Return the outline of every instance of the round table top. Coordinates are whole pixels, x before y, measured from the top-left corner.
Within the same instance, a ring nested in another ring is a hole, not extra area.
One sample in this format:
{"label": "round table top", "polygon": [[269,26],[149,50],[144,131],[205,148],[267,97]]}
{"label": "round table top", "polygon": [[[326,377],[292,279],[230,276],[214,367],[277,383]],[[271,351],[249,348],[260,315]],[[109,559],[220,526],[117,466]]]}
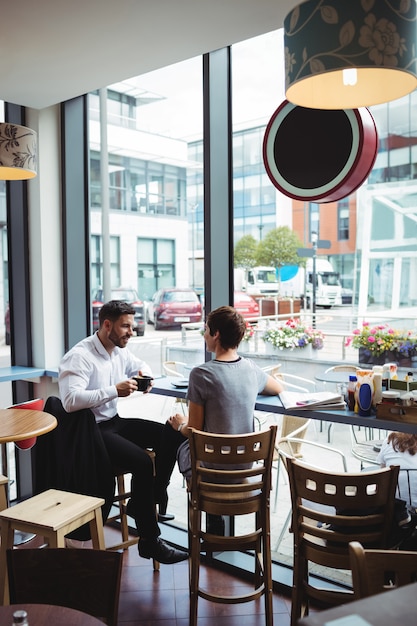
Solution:
{"label": "round table top", "polygon": [[14,605],[0,606],[0,624],[13,624],[13,613],[18,610],[25,610],[28,615],[28,621],[30,626],[45,626],[45,624],[52,626],[103,626],[103,622],[96,618],[83,612],[73,609],[65,607],[41,604],[16,604]]}
{"label": "round table top", "polygon": [[335,371],[325,372],[321,372],[315,375],[316,380],[327,383],[349,383],[349,375],[355,375],[355,372],[351,371],[340,371]]}
{"label": "round table top", "polygon": [[7,409],[0,409],[0,443],[14,442],[38,436],[46,433],[54,429],[57,425],[57,421],[55,417],[46,412],[12,407]]}

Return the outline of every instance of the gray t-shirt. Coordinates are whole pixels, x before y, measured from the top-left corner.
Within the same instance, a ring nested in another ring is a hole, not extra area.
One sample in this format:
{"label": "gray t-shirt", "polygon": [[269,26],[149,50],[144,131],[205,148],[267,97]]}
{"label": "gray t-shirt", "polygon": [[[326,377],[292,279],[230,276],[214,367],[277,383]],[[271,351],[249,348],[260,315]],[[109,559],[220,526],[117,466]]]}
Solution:
{"label": "gray t-shirt", "polygon": [[204,406],[204,431],[225,434],[240,434],[254,431],[254,409],[257,396],[266,386],[268,375],[249,359],[241,358],[239,360],[231,362],[213,360],[193,368],[190,374],[187,398],[194,403]]}
{"label": "gray t-shirt", "polygon": [[[236,361],[228,362],[213,360],[194,368],[190,374],[187,399],[199,405],[204,406],[204,431],[222,434],[242,434],[254,431],[254,409],[257,395],[264,390],[269,376],[249,359],[240,358]],[[177,458],[180,470],[187,479],[191,476],[191,464],[188,439],[179,447]],[[238,465],[235,469],[244,468],[246,465]]]}

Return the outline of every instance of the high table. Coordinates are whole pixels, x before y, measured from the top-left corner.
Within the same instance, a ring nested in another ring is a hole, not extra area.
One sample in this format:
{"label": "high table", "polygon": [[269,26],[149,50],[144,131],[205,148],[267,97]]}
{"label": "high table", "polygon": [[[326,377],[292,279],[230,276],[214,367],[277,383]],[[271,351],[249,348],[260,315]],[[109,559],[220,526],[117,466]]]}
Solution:
{"label": "high table", "polygon": [[86,613],[70,608],[59,606],[40,604],[17,604],[13,605],[0,606],[0,624],[7,626],[13,624],[13,613],[18,610],[25,610],[28,615],[29,626],[104,626],[102,621]]}
{"label": "high table", "polygon": [[[258,395],[255,406],[255,410],[271,413],[291,415],[329,422],[334,422],[366,427],[398,431],[412,433],[417,433],[417,423],[406,423],[376,418],[376,416],[365,417],[351,411],[345,410],[332,410],[294,409],[288,410],[284,408],[278,396],[274,396]],[[155,378],[151,393],[173,397],[186,398],[187,391],[187,387],[177,387],[179,379],[174,377]]]}
{"label": "high table", "polygon": [[44,434],[54,429],[57,425],[57,421],[55,417],[46,412],[12,407],[13,408],[0,409],[0,443],[17,442]]}
{"label": "high table", "polygon": [[[42,435],[54,429],[57,425],[57,421],[55,417],[46,412],[21,408],[12,408],[0,409],[0,445],[12,442],[21,441]],[[31,536],[26,533],[16,532],[15,546],[28,540]],[[7,452],[4,448],[1,453],[4,455],[3,462],[3,472],[7,465],[6,461],[7,457]],[[7,508],[7,499],[5,494],[1,501],[1,509]]]}
{"label": "high table", "polygon": [[364,626],[391,626],[395,624],[415,624],[416,618],[416,605],[417,583],[412,584],[388,591],[356,601],[351,602],[326,610],[312,613],[308,616],[298,621],[298,626],[339,626],[360,624]]}

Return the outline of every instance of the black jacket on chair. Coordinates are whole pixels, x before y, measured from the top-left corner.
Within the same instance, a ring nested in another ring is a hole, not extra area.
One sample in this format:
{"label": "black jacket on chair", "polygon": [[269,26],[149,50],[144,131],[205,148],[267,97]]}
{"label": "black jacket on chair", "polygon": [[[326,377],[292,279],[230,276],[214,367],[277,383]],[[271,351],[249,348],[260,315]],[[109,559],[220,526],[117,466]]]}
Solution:
{"label": "black jacket on chair", "polygon": [[[115,487],[115,479],[112,467],[99,429],[96,423],[94,415],[90,409],[86,409],[69,413],[65,411],[59,398],[51,396],[47,399],[44,410],[55,416],[58,423],[56,428],[38,439],[35,448],[35,467],[34,490],[36,494],[51,488],[104,498],[105,502],[102,508],[103,522],[107,519],[111,508]],[[88,524],[70,534],[71,538],[82,540],[91,538]]]}

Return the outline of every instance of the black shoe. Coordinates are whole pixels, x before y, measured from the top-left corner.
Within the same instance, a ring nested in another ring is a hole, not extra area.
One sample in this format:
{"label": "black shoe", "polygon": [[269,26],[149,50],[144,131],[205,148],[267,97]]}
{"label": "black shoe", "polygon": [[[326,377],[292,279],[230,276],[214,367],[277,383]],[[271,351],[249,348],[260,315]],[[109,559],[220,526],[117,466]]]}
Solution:
{"label": "black shoe", "polygon": [[188,559],[188,553],[170,546],[164,541],[158,537],[158,538],[150,540],[142,539],[139,540],[138,547],[139,555],[144,558],[148,559],[152,558],[163,564],[174,564]]}
{"label": "black shoe", "polygon": [[175,519],[175,515],[171,514],[164,513],[158,513],[158,522],[164,522],[171,521]]}

